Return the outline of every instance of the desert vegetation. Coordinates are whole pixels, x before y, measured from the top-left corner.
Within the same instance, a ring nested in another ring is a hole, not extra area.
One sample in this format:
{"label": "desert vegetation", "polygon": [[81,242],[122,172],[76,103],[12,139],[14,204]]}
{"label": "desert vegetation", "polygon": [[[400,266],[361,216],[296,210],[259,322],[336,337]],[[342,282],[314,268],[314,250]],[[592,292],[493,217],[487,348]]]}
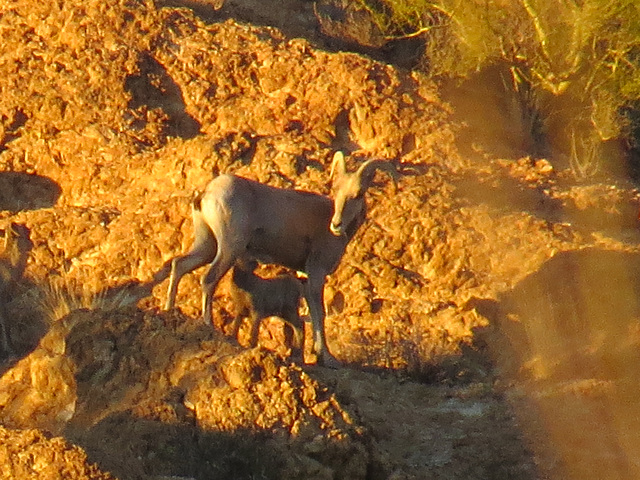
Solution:
{"label": "desert vegetation", "polygon": [[[375,25],[387,39],[423,35],[425,44],[421,68],[433,76],[462,79],[488,68],[499,68],[505,95],[512,94],[518,103],[538,152],[569,162],[574,173],[581,178],[599,173],[602,169],[609,172],[624,168],[624,156],[638,151],[638,102],[640,98],[639,68],[640,40],[640,11],[637,2],[629,0],[598,0],[585,2],[522,0],[515,1],[473,0],[416,1],[394,0],[375,1],[359,0],[358,4],[369,13]],[[617,150],[610,147],[617,142]]]}

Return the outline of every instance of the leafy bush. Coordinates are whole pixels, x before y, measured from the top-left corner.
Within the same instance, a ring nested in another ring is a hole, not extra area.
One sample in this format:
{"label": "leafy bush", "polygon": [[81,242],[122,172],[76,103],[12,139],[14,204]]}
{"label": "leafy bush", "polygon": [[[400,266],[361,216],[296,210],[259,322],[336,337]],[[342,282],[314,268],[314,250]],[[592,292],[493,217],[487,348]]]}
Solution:
{"label": "leafy bush", "polygon": [[635,0],[441,0],[434,2],[422,0],[357,0],[368,8],[377,26],[388,36],[410,35],[414,32],[424,33],[427,40],[425,63],[431,75],[438,77],[464,77],[491,65],[504,64],[511,77],[512,89],[526,91],[523,101],[533,102],[536,110],[542,115],[552,152],[565,155],[581,165],[578,169],[584,173],[596,169],[584,163],[598,162],[599,144],[614,139],[630,139],[632,132],[639,130],[637,114],[622,114],[634,110],[640,99],[640,3]]}

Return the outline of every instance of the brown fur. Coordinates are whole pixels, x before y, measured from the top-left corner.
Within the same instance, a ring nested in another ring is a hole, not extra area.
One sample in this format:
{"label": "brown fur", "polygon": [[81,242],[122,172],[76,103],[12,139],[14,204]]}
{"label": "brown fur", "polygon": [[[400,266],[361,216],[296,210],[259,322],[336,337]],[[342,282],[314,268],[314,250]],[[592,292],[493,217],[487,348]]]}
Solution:
{"label": "brown fur", "polygon": [[291,275],[282,274],[272,278],[263,278],[253,272],[257,265],[256,261],[238,261],[234,267],[232,278],[232,295],[238,314],[235,320],[234,333],[236,337],[242,315],[249,315],[251,320],[251,347],[257,344],[260,323],[264,319],[271,316],[276,316],[285,320],[292,331],[287,336],[287,340],[297,344],[301,343],[298,329],[302,329],[303,325],[298,310],[303,287],[301,281]]}
{"label": "brown fur", "polygon": [[[240,259],[248,256],[264,263],[276,264],[308,274],[305,292],[313,330],[313,350],[322,364],[338,367],[339,363],[327,349],[324,328],[325,312],[323,294],[326,277],[335,271],[349,242],[366,218],[366,207],[364,196],[376,170],[381,169],[389,173],[395,181],[396,171],[392,163],[378,160],[368,160],[352,173],[347,173],[343,153],[335,152],[333,166],[334,199],[311,192],[278,188],[233,175],[220,175],[210,182],[192,210],[195,240],[190,252],[172,259],[166,310],[173,308],[180,280],[186,273],[210,263],[209,269],[202,279],[203,320],[211,322],[214,290],[222,277]],[[161,281],[166,273],[164,266],[153,281]]]}

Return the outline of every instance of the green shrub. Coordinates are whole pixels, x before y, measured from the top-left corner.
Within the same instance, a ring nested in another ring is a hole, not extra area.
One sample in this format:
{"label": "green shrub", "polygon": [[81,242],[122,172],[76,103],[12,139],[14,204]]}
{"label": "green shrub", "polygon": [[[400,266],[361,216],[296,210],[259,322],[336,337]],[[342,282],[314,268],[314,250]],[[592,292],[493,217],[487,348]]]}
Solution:
{"label": "green shrub", "polygon": [[358,0],[369,9],[378,27],[388,36],[410,35],[416,31],[426,36],[425,66],[433,77],[465,77],[491,65],[504,64],[511,75],[512,88],[527,91],[526,101],[533,102],[544,120],[547,131],[554,130],[551,142],[552,152],[569,156],[582,154],[576,145],[588,145],[589,157],[594,157],[593,146],[604,141],[628,137],[640,127],[633,124],[638,115],[622,115],[623,111],[637,106],[640,99],[640,3],[636,0],[441,0],[434,2],[419,0]]}

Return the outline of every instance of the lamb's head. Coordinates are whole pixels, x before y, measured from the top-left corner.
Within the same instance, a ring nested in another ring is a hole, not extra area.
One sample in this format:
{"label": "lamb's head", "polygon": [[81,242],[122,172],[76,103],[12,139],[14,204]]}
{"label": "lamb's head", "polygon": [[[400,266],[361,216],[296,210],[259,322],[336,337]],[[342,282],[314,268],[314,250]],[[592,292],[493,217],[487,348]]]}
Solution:
{"label": "lamb's head", "polygon": [[255,259],[248,257],[242,257],[236,260],[236,267],[242,270],[249,272],[254,272],[258,265],[258,263]]}
{"label": "lamb's head", "polygon": [[337,236],[355,231],[364,220],[366,213],[366,207],[364,196],[374,177],[376,169],[380,169],[389,173],[395,184],[397,180],[397,171],[391,162],[380,160],[369,160],[364,163],[353,173],[347,173],[343,152],[335,152],[331,168],[331,175],[333,183],[334,213],[330,223],[330,231]]}

